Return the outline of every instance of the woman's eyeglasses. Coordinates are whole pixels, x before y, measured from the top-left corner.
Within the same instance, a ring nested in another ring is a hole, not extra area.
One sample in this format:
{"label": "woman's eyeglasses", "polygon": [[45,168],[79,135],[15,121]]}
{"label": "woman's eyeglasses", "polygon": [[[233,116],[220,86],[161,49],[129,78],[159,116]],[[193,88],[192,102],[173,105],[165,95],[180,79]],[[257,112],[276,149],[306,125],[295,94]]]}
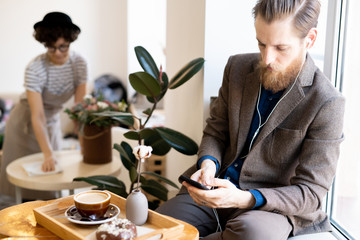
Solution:
{"label": "woman's eyeglasses", "polygon": [[47,48],[49,52],[54,53],[55,53],[57,49],[61,52],[63,53],[67,51],[68,50],[70,45],[68,43],[67,45],[63,44],[64,45],[60,45],[59,47],[50,46],[46,46],[46,48]]}

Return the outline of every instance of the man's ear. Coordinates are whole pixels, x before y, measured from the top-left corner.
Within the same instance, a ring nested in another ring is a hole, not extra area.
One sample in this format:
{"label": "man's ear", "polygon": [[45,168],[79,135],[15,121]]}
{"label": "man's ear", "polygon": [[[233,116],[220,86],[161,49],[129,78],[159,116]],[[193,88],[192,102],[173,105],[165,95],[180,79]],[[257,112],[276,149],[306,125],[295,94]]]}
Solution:
{"label": "man's ear", "polygon": [[311,28],[308,33],[306,37],[305,38],[305,47],[308,49],[310,49],[314,44],[317,38],[317,28]]}

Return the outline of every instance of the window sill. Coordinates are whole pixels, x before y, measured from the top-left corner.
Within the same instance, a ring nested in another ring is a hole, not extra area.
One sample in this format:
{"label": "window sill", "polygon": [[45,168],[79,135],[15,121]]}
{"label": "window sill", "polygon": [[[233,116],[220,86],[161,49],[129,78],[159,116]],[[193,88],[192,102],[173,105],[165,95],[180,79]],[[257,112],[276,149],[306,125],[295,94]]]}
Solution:
{"label": "window sill", "polygon": [[333,231],[331,232],[326,232],[311,234],[300,235],[298,236],[288,238],[288,240],[347,240],[347,238],[342,235],[338,230],[333,227]]}

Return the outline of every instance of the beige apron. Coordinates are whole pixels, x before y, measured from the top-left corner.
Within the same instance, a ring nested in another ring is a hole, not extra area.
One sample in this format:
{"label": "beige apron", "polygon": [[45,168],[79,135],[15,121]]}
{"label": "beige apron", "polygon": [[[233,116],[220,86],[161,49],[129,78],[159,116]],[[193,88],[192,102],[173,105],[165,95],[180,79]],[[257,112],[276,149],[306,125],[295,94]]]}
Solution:
{"label": "beige apron", "polygon": [[[27,99],[23,99],[11,110],[9,118],[7,121],[4,138],[3,153],[0,178],[0,193],[11,196],[15,196],[15,187],[7,179],[6,172],[6,168],[8,164],[17,159],[24,156],[40,152],[41,150],[37,141],[32,125],[30,108]],[[60,121],[60,112],[63,108],[63,104],[69,100],[73,95],[75,91],[76,73],[74,64],[72,63],[74,82],[74,91],[65,93],[61,95],[55,95],[51,93],[45,88],[42,93],[42,100],[47,123],[47,129],[50,142],[54,151],[60,150],[62,135]],[[56,192],[30,190],[26,189],[22,189],[22,197],[25,199],[52,199],[56,197]]]}

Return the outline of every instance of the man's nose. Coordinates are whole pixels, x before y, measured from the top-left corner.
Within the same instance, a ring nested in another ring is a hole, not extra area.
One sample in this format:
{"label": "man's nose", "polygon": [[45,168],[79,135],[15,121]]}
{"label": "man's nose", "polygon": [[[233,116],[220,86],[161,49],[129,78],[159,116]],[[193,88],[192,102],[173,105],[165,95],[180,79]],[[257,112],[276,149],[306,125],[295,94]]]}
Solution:
{"label": "man's nose", "polygon": [[263,61],[264,61],[266,65],[268,65],[274,62],[276,58],[276,52],[270,48],[268,47],[264,50],[263,57]]}

